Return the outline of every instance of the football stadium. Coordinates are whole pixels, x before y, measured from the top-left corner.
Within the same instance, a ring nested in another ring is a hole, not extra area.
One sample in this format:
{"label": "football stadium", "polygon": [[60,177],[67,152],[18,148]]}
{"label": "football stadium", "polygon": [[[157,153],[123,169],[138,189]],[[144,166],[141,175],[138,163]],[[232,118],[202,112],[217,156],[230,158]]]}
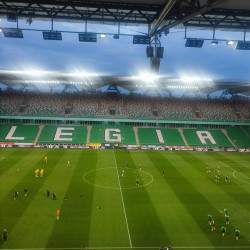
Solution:
{"label": "football stadium", "polygon": [[[86,249],[107,250],[137,249],[142,250],[185,249],[189,250],[250,249],[250,77],[249,73],[250,45],[249,37],[250,23],[250,2],[246,0],[109,0],[41,1],[2,0],[0,6],[0,83],[0,249],[57,250]],[[175,73],[175,65],[182,69],[183,74]],[[215,72],[219,77],[202,73],[206,71]],[[75,64],[79,59],[83,60],[84,67]],[[178,33],[185,37],[181,43]],[[136,72],[136,66],[144,69]],[[85,46],[80,49],[78,43]],[[141,54],[145,55],[139,60]]]}

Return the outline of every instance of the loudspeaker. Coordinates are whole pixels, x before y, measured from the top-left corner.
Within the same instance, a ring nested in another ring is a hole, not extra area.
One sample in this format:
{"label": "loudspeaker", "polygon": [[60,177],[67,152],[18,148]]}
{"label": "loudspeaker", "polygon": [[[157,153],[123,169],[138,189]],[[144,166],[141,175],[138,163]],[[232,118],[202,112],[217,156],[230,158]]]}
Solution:
{"label": "loudspeaker", "polygon": [[163,58],[164,51],[164,47],[157,47],[157,49],[156,56],[160,58]]}
{"label": "loudspeaker", "polygon": [[153,57],[153,48],[154,47],[148,46],[146,48],[146,53],[147,57]]}

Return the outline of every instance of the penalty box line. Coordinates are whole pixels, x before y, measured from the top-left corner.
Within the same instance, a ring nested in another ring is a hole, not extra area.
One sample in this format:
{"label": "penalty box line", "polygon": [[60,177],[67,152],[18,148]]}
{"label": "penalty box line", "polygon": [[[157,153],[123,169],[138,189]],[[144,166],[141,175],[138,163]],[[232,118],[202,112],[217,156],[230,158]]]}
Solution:
{"label": "penalty box line", "polygon": [[119,176],[117,164],[115,154],[113,150],[113,154],[115,162],[117,174],[119,185],[120,192],[122,201],[123,207],[125,218],[127,228],[129,240],[130,246],[130,248],[132,248],[132,244],[130,234],[128,223],[126,213],[124,202],[123,197],[121,186],[120,182],[120,178]]}

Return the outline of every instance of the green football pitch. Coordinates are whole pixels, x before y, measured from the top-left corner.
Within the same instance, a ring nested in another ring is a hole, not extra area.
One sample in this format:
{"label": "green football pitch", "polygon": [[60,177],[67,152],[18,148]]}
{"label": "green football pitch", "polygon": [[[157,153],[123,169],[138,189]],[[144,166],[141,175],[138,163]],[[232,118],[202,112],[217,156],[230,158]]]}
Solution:
{"label": "green football pitch", "polygon": [[[1,234],[5,227],[8,232],[8,242],[0,241],[0,249],[85,249],[86,245],[90,249],[158,249],[162,243],[165,247],[170,243],[174,249],[250,249],[250,155],[245,153],[223,152],[155,151],[88,150],[72,149],[42,149],[0,148],[0,226]],[[230,218],[230,224],[226,226],[226,236],[222,236],[220,227],[225,226],[224,208],[227,208]],[[208,223],[208,214],[212,215],[215,221],[216,230],[212,231]],[[36,168],[44,170],[44,176],[36,178],[34,173]],[[219,182],[215,182],[215,178],[219,166],[220,176]],[[235,237],[235,231],[238,227],[240,231],[239,241]],[[15,201],[14,196],[15,189],[19,189],[19,196]],[[52,199],[52,192],[56,192],[57,200]],[[24,197],[24,188],[28,188],[28,195]],[[57,209],[60,209],[60,220],[56,215]],[[48,164],[44,162],[44,156],[48,156]],[[46,192],[47,188],[51,190],[49,198]],[[206,167],[210,167],[211,172],[207,174]],[[229,177],[230,182],[225,182],[225,176]],[[139,187],[136,186],[136,179],[139,179]],[[69,159],[71,167],[66,167]],[[124,166],[127,160],[128,166]],[[142,166],[141,171],[138,164]]]}

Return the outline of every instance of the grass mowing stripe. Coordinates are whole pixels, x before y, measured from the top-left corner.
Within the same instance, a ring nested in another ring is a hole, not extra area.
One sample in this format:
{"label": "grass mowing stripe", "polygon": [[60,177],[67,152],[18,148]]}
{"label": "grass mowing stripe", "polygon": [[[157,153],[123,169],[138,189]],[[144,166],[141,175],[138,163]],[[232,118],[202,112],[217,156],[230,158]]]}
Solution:
{"label": "grass mowing stripe", "polygon": [[[124,218],[124,213],[121,201],[121,198],[119,189],[107,189],[96,186],[94,186],[93,201],[92,209],[90,230],[88,247],[95,246],[95,247],[110,246],[130,246],[129,243],[126,225]],[[95,172],[95,177],[94,181],[91,172],[85,177],[91,182],[95,184],[101,184],[101,186],[107,186],[118,187],[118,181],[117,177],[115,164],[112,150],[98,150],[97,159],[97,164]]]}
{"label": "grass mowing stripe", "polygon": [[[1,210],[0,219],[1,217],[1,225],[4,225],[8,229],[9,237],[12,237],[12,232],[14,228],[20,219],[23,215],[30,204],[33,200],[42,185],[44,181],[44,178],[34,178],[34,171],[36,168],[40,168],[41,164],[41,151],[37,151],[39,154],[39,156],[35,153],[30,156],[32,159],[34,165],[30,165],[32,166],[26,174],[18,183],[19,194],[19,198],[13,201],[13,191],[11,190],[5,198],[1,200],[0,204]],[[15,247],[17,244],[14,237],[12,241],[8,242],[9,247]],[[45,171],[45,175],[49,175],[51,171],[51,167],[49,167],[49,162],[46,170],[44,166]],[[28,189],[28,196],[24,197],[22,192],[25,187]],[[46,155],[49,157],[55,154],[54,152],[50,151]],[[44,154],[47,150],[43,151]],[[18,237],[16,237],[18,243]],[[22,243],[20,242],[18,244],[19,245]],[[0,242],[0,247],[2,244]]]}
{"label": "grass mowing stripe", "polygon": [[[239,222],[244,225],[244,220],[241,218],[249,219],[245,217],[249,210],[233,199],[227,191],[235,190],[237,192],[238,188],[239,188],[237,184],[233,183],[225,183],[224,179],[220,182],[216,183],[214,180],[209,177],[211,173],[206,173],[206,161],[207,157],[201,152],[185,152],[180,153],[174,153],[179,156],[183,162],[190,162],[190,154],[192,157],[192,168],[194,169],[193,174],[193,179],[200,179],[200,182],[194,180],[194,186],[199,189],[201,194],[205,196],[208,201],[212,203],[217,209],[219,211],[223,212],[224,207],[228,209],[230,217],[230,225],[226,226],[227,230],[227,234],[232,234],[234,233]],[[238,244],[244,244],[244,239],[246,242],[246,236],[244,228],[241,228],[241,240]],[[225,224],[225,218],[223,213],[219,218],[216,218],[216,222],[221,225]],[[209,186],[209,192],[206,190]],[[213,168],[211,168],[212,172],[213,175]],[[215,170],[217,172],[217,165]],[[212,151],[211,155],[214,153]],[[200,156],[203,155],[203,157]]]}
{"label": "grass mowing stripe", "polygon": [[[172,243],[173,247],[177,244],[181,245],[182,244],[185,246],[187,242],[191,245],[195,245],[197,238],[205,245],[209,245],[210,242],[200,229],[196,222],[193,218],[188,212],[185,207],[179,199],[171,188],[167,181],[171,173],[167,167],[164,161],[151,161],[146,152],[142,150],[140,154],[135,154],[134,160],[139,163],[142,163],[143,167],[146,171],[150,171],[154,176],[154,182],[147,189],[158,215],[167,233],[170,240],[168,243]],[[162,170],[166,171],[163,177]],[[170,152],[164,152],[166,154]]]}
{"label": "grass mowing stripe", "polygon": [[[245,206],[249,205],[248,196],[249,198],[249,184],[242,183],[238,179],[237,182],[234,181],[229,184],[232,184],[236,186],[237,186],[237,193],[233,192],[229,192],[232,198],[242,205]],[[227,168],[228,170],[228,166],[231,167],[230,165],[232,164],[235,165],[231,168],[237,170],[238,170],[239,173],[239,168],[237,165],[233,160],[230,162],[229,163],[228,158],[225,157],[221,154],[216,153],[218,152],[212,152],[214,153],[210,155],[208,155],[212,157],[213,161],[221,167],[221,163],[219,162],[227,162],[227,166],[224,166],[223,164],[223,168]],[[248,193],[248,194],[246,193],[247,191]],[[233,180],[232,178],[231,180]]]}
{"label": "grass mowing stripe", "polygon": [[[13,167],[16,167],[19,163],[21,161],[25,158],[26,158],[30,157],[27,155],[31,154],[34,149],[30,149],[30,151],[29,151],[22,149],[16,149],[15,147],[14,151],[12,148],[11,152],[12,150],[11,154],[6,154],[8,155],[1,154],[1,157],[5,157],[0,161],[0,181],[2,177],[2,176]],[[5,179],[5,177],[2,178]]]}
{"label": "grass mowing stripe", "polygon": [[62,195],[63,195],[60,206],[61,214],[60,220],[55,223],[52,231],[52,235],[47,243],[47,247],[69,247],[73,248],[88,245],[89,231],[92,208],[93,190],[93,186],[89,185],[83,181],[82,177],[85,171],[91,168],[95,169],[96,165],[96,157],[97,151],[89,151],[72,149],[74,150],[70,152],[70,156],[71,168],[64,168],[64,172],[67,176],[64,177],[64,184],[65,186]]}
{"label": "grass mowing stripe", "polygon": [[128,225],[126,212],[124,202],[121,188],[120,179],[118,172],[117,163],[116,164],[116,159],[114,151],[113,150],[113,154],[116,167],[118,181],[120,190],[121,197],[123,206],[124,213],[125,217],[126,223],[128,234],[130,245],[131,249],[132,248],[132,244],[130,234],[129,227]]}
{"label": "grass mowing stripe", "polygon": [[[123,189],[123,194],[124,202],[126,205],[126,210],[128,222],[130,226],[130,233],[133,240],[133,246],[144,246],[157,245],[163,242],[169,242],[169,238],[161,221],[155,210],[154,206],[146,189],[151,187],[151,185],[146,188],[145,187],[134,189]],[[136,185],[137,172],[137,168],[132,158],[133,151],[130,153],[122,151],[123,152],[115,151],[116,158],[118,170],[121,166],[125,171],[125,177],[121,183],[121,186],[127,184],[126,181],[130,183],[131,182],[130,178],[133,178],[133,185]],[[126,161],[128,162],[128,168],[134,169],[135,174],[133,173],[127,177],[126,169],[128,169],[124,166]],[[157,190],[154,191],[157,192]]]}
{"label": "grass mowing stripe", "polygon": [[[173,167],[178,162],[174,154],[169,154],[168,157],[160,152],[155,151],[150,154],[151,160],[156,161],[165,161],[174,178],[168,178],[168,182],[186,208],[189,213],[194,219],[204,234],[209,240],[213,245],[228,244],[228,241],[222,243],[221,239],[221,235],[216,234],[210,231],[210,228],[207,223],[207,214],[211,212],[214,218],[219,218],[221,215],[219,211],[210,203],[190,181],[192,181],[192,177],[187,175],[183,168]],[[192,154],[190,154],[190,158],[188,162],[192,162]],[[188,172],[192,173],[192,169],[188,168]],[[203,242],[199,242],[199,239],[197,239],[197,244],[201,244]],[[217,230],[218,232],[218,226],[216,223]],[[189,177],[187,180],[187,176]],[[182,154],[182,152],[179,153]],[[229,243],[232,244],[232,242]]]}
{"label": "grass mowing stripe", "polygon": [[[23,156],[23,150],[20,148],[0,148],[0,176],[6,171],[8,170],[10,166],[15,164],[17,160],[16,157],[19,156],[19,157]],[[27,155],[27,152],[26,153]]]}
{"label": "grass mowing stripe", "polygon": [[[53,156],[48,155],[48,164],[42,163],[45,165],[44,172],[43,182],[39,190],[34,197],[32,201],[28,207],[25,212],[19,220],[13,231],[12,236],[16,245],[24,247],[44,247],[51,236],[51,231],[56,220],[56,209],[60,207],[60,202],[63,198],[63,194],[58,186],[58,181],[62,181],[60,170],[65,165],[67,158],[68,153],[65,153],[65,149],[60,149],[53,152]],[[56,191],[57,196],[57,200],[52,200],[52,192]],[[47,197],[46,191],[49,186],[51,193],[50,197]],[[31,181],[34,181],[33,177]],[[50,150],[53,151],[54,149]]]}

